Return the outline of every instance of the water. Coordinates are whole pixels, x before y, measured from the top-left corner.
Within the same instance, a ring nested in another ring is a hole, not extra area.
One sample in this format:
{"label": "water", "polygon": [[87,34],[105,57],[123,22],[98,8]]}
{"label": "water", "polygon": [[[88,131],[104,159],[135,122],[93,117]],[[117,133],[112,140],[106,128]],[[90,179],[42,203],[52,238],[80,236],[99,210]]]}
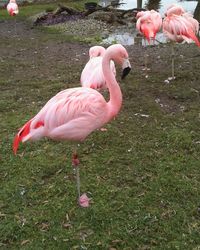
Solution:
{"label": "water", "polygon": [[[188,1],[164,0],[148,0],[144,1],[140,0],[121,0],[117,1],[124,4],[122,4],[117,8],[126,10],[130,9],[139,8],[150,9],[154,9],[158,11],[162,16],[163,17],[166,10],[172,3],[176,3],[181,6],[188,12],[192,14],[193,14],[196,7],[198,1]],[[120,43],[124,45],[130,45],[138,43],[141,43],[141,39],[144,46],[146,41],[142,38],[137,37],[138,33],[136,30],[134,25],[131,25],[133,26],[128,28],[122,26],[109,35],[109,37],[103,40],[103,43],[107,43],[110,44],[114,42]],[[156,39],[155,44],[164,43],[167,41],[164,35],[161,32],[156,35]],[[104,6],[109,4],[112,2],[108,0],[102,0],[99,2],[104,2]]]}
{"label": "water", "polygon": [[[130,9],[139,8],[150,9],[154,9],[158,11],[162,16],[163,18],[164,14],[164,13],[168,6],[169,6],[173,3],[177,3],[177,4],[182,6],[185,10],[186,11],[193,14],[196,7],[198,1],[175,0],[143,0],[145,1],[139,0],[120,0],[116,1],[110,0],[100,0],[99,3],[102,6],[106,6],[112,3],[113,2],[117,2],[122,4],[117,8],[126,10]],[[137,43],[141,43],[141,39],[143,45],[145,44],[145,40],[142,38],[138,38],[137,35],[138,33],[135,28],[133,24],[132,27],[127,27],[121,26],[117,29],[113,33],[109,35],[109,37],[103,40],[103,43],[113,44],[111,43],[115,42],[120,43],[124,45],[131,45]],[[164,43],[166,42],[166,39],[162,33],[158,33],[156,37],[156,39],[155,44]],[[9,1],[7,0],[0,0],[0,6],[6,5],[5,4]],[[23,0],[17,0],[18,3],[25,1]],[[27,1],[32,2],[32,0]]]}
{"label": "water", "polygon": [[126,10],[136,8],[143,8],[147,9],[152,8],[156,10],[163,16],[164,16],[164,13],[168,6],[169,6],[174,3],[175,3],[183,7],[185,10],[186,11],[193,14],[196,7],[198,1],[188,1],[182,0],[184,1],[176,0],[148,0],[144,1],[136,0],[120,0],[119,3],[124,3],[120,5],[119,9],[123,9]]}
{"label": "water", "polygon": [[105,39],[103,39],[102,44],[107,44],[120,43],[120,44],[129,46],[135,44],[142,44],[143,46],[156,45],[164,43],[168,42],[167,41],[166,37],[161,32],[157,33],[155,41],[151,41],[149,45],[146,40],[141,36],[137,36],[138,34],[138,30],[137,32],[134,26],[132,29],[133,30],[125,31],[127,30],[120,28],[121,29],[117,29]]}

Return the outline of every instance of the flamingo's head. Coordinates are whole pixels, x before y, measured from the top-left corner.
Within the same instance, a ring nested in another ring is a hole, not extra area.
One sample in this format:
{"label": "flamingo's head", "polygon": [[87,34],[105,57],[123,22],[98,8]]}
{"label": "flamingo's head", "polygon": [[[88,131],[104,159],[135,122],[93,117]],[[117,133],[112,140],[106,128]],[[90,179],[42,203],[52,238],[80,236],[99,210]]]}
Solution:
{"label": "flamingo's head", "polygon": [[180,6],[176,4],[173,4],[168,7],[166,12],[165,15],[166,16],[178,15],[179,16],[184,14],[185,12],[185,11],[182,6]]}
{"label": "flamingo's head", "polygon": [[138,13],[137,11],[136,18],[137,19],[139,19],[141,17],[145,14],[145,11],[139,11]]}
{"label": "flamingo's head", "polygon": [[105,52],[106,51],[104,47],[100,46],[94,46],[90,48],[89,53],[89,57],[91,58],[101,56],[103,56]]}
{"label": "flamingo's head", "polygon": [[122,70],[123,70],[121,78],[123,79],[127,76],[131,69],[131,65],[129,61],[129,57],[127,52],[125,48],[120,44],[114,44],[107,48],[106,53],[109,52],[111,60],[112,60],[122,66]]}
{"label": "flamingo's head", "polygon": [[121,79],[123,79],[128,75],[131,70],[131,66],[130,63],[128,59],[125,59],[122,66],[123,70],[122,72]]}

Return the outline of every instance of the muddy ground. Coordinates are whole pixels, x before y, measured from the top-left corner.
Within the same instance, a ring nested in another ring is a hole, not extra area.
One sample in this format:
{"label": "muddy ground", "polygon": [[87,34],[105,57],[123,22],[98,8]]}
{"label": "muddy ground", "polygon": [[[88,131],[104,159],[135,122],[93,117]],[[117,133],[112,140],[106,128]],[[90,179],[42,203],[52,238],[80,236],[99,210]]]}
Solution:
{"label": "muddy ground", "polygon": [[[24,57],[31,60],[30,62],[39,58],[45,63],[40,65],[35,65],[36,68],[33,73],[31,69],[32,74],[40,75],[45,73],[43,70],[44,65],[49,65],[55,72],[59,65],[57,64],[65,64],[66,70],[71,67],[73,63],[78,64],[83,67],[88,59],[88,50],[92,45],[75,42],[63,42],[63,39],[59,39],[60,34],[57,34],[57,40],[55,33],[53,39],[49,38],[46,33],[36,27],[34,28],[28,24],[20,21],[9,20],[9,21],[0,21],[0,35],[1,39],[0,44],[1,45],[0,50],[1,59],[11,59],[12,57],[16,57],[22,61]],[[169,44],[162,44],[154,47],[152,46],[146,49],[148,56],[148,64],[153,72],[161,74],[166,73],[163,77],[163,82],[170,73],[170,54],[171,50]],[[192,62],[199,62],[200,58],[200,50],[193,44],[177,44],[175,50],[177,63],[176,64],[176,74],[179,78],[186,67],[192,71],[198,68],[192,66]],[[128,52],[133,66],[132,74],[134,74],[134,70],[140,70],[144,65],[144,49],[139,43],[131,46],[126,46]],[[20,77],[25,77],[24,72],[18,69],[17,64],[15,74],[19,74],[23,73]],[[142,76],[144,71],[139,71]]]}
{"label": "muddy ground", "polygon": [[[62,87],[78,86],[81,72],[88,59],[88,51],[92,44],[87,44],[76,42],[68,42],[62,35],[58,33],[49,34],[39,27],[33,28],[30,24],[17,20],[17,22],[14,20],[0,21],[0,38],[1,75],[6,76],[15,81],[21,81],[35,78],[36,81],[43,77],[46,77],[51,80],[55,79],[60,80]],[[145,49],[139,43],[131,46],[126,46],[133,69],[131,73],[132,78],[137,82],[138,80],[148,84],[159,81],[161,87],[167,84],[177,85],[182,82],[188,81],[198,88],[200,79],[199,71],[200,53],[199,48],[193,44],[177,44],[175,47],[175,72],[177,79],[173,82],[164,81],[171,75],[171,59],[170,57],[171,49],[169,44],[162,44],[154,47],[150,46],[145,50],[148,55],[148,66],[151,70],[147,72],[143,71],[144,65],[144,57]],[[19,62],[10,66],[10,61],[15,61]],[[25,61],[27,63],[22,66]],[[148,79],[146,76],[148,73]]]}
{"label": "muddy ground", "polygon": [[[54,94],[64,88],[71,87],[79,85],[80,74],[84,66],[88,59],[88,51],[92,44],[86,44],[78,42],[68,42],[65,37],[55,31],[51,35],[47,32],[39,27],[33,27],[29,24],[18,20],[14,20],[0,21],[0,56],[1,64],[0,71],[2,79],[8,82],[12,82],[11,87],[7,84],[1,86],[1,90],[8,89],[16,84],[14,83],[23,84],[25,80],[33,82],[37,82],[45,78],[51,82],[55,81],[60,83],[56,85],[51,84],[51,88],[56,89],[51,93]],[[169,44],[162,44],[155,46],[150,46],[146,48],[146,52],[148,56],[148,66],[150,70],[147,73],[144,69],[144,58],[145,50],[139,43],[131,46],[126,46],[130,59],[133,68],[127,81],[132,84],[136,83],[149,86],[138,95],[148,94],[147,89],[152,85],[152,93],[155,98],[161,98],[167,105],[163,104],[162,108],[172,110],[176,110],[173,104],[173,98],[163,97],[163,88],[167,88],[183,84],[183,86],[188,83],[198,95],[200,86],[200,75],[199,71],[200,53],[199,48],[193,44],[177,44],[175,47],[175,70],[176,80],[171,82],[166,79],[171,75],[171,56],[170,58],[171,49]],[[128,92],[128,86],[123,92],[132,97],[133,93]],[[155,85],[159,88],[154,90]]]}

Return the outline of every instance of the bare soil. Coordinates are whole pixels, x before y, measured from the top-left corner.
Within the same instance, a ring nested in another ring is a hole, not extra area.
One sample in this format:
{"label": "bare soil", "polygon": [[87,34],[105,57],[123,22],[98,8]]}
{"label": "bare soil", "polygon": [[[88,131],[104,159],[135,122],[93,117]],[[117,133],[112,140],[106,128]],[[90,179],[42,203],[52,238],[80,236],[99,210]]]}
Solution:
{"label": "bare soil", "polygon": [[[0,61],[6,62],[15,59],[20,63],[13,66],[13,72],[10,76],[19,81],[26,79],[30,79],[34,78],[39,79],[46,77],[49,79],[60,79],[61,83],[57,90],[59,91],[61,87],[67,88],[79,84],[80,75],[83,68],[88,59],[88,51],[92,44],[87,44],[76,42],[68,42],[58,34],[50,35],[39,28],[34,28],[22,21],[18,21],[12,20],[0,22]],[[195,91],[199,92],[200,84],[200,75],[199,71],[200,53],[199,49],[193,44],[180,44],[176,45],[175,50],[176,80],[170,82],[166,81],[171,74],[171,68],[170,47],[167,43],[156,46],[150,46],[145,49],[148,56],[148,63],[149,71],[144,71],[144,55],[145,51],[141,44],[135,44],[126,48],[129,54],[131,63],[133,68],[131,74],[130,81],[136,82],[142,82],[147,84],[148,88],[152,85],[158,84],[159,88],[155,90],[152,87],[152,93],[154,97],[160,99],[158,106],[160,102],[167,103],[160,106],[167,112],[172,112],[180,109],[175,104],[176,96],[170,97],[162,93],[162,89],[167,85],[181,84],[187,82],[193,86]],[[6,69],[7,73],[1,68],[1,74],[9,75],[9,69]],[[25,69],[21,64],[25,60],[29,66]],[[128,93],[128,96],[132,97],[133,93]],[[148,94],[144,88],[144,95]]]}

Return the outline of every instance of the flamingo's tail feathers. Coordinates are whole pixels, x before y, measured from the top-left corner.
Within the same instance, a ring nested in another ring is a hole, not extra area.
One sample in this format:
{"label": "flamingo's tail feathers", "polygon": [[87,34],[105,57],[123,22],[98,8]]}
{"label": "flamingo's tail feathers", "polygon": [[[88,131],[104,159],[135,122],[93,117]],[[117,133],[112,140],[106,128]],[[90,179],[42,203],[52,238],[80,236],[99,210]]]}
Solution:
{"label": "flamingo's tail feathers", "polygon": [[[28,140],[36,140],[41,138],[44,134],[44,122],[42,121],[38,121],[33,125],[35,126],[31,126],[32,122],[32,120],[30,120],[20,129],[18,133],[15,137],[13,143],[13,151],[15,155],[19,146],[19,144],[21,141],[24,142]],[[31,127],[31,132],[30,129],[30,125]]]}
{"label": "flamingo's tail feathers", "polygon": [[197,46],[200,47],[200,42],[197,37],[197,36],[194,35],[194,39],[193,39]]}
{"label": "flamingo's tail feathers", "polygon": [[13,144],[13,151],[16,156],[17,150],[19,146],[20,140],[21,142],[19,135],[17,134],[14,139]]}
{"label": "flamingo's tail feathers", "polygon": [[31,120],[29,121],[20,129],[18,133],[15,137],[13,143],[13,151],[15,155],[17,152],[18,147],[20,142],[22,141],[24,137],[28,135],[30,131],[30,128]]}
{"label": "flamingo's tail feathers", "polygon": [[191,29],[188,33],[188,36],[187,37],[193,40],[198,47],[200,47],[200,42],[197,37]]}

